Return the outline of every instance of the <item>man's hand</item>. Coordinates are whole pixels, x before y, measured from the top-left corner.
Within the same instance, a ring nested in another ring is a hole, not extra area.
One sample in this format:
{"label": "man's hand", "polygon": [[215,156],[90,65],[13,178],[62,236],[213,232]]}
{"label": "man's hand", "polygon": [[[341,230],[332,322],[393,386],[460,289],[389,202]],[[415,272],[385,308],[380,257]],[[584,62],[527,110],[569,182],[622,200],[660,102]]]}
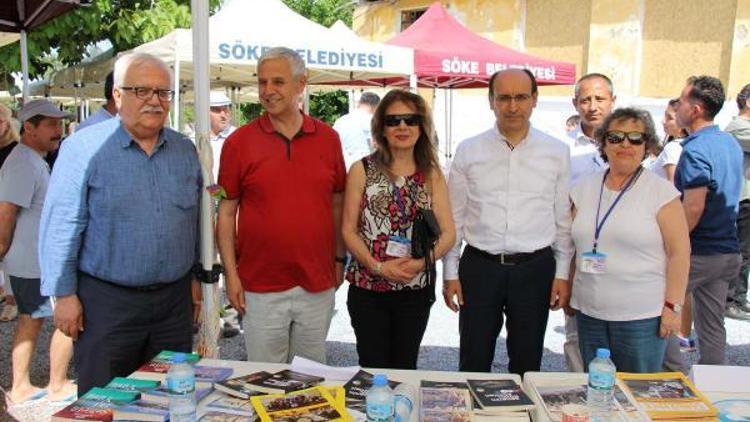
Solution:
{"label": "man's hand", "polygon": [[338,289],[342,284],[344,280],[344,263],[339,262],[335,262],[335,289]]}
{"label": "man's hand", "polygon": [[64,334],[74,340],[77,340],[79,333],[84,330],[83,323],[83,312],[81,304],[76,294],[65,296],[57,297],[55,302],[54,317],[54,326]]}
{"label": "man's hand", "polygon": [[663,307],[660,322],[659,336],[663,337],[667,337],[674,334],[678,334],[680,329],[681,323],[681,319],[680,314],[675,312],[667,307]]}
{"label": "man's hand", "polygon": [[443,294],[444,300],[446,304],[452,311],[457,312],[461,309],[459,308],[464,305],[464,303],[461,284],[459,279],[454,279],[450,280],[444,280],[443,285]]}
{"label": "man's hand", "polygon": [[245,299],[244,290],[238,277],[229,275],[227,272],[225,276],[227,298],[231,305],[242,315],[244,315],[246,311],[245,306]]}
{"label": "man's hand", "polygon": [[202,307],[202,288],[201,284],[197,279],[193,278],[191,285],[191,289],[193,309],[193,322],[197,323],[199,320]]}
{"label": "man's hand", "polygon": [[570,291],[570,285],[567,280],[555,278],[553,281],[550,298],[550,306],[551,310],[556,310],[567,307],[569,300],[571,292]]}

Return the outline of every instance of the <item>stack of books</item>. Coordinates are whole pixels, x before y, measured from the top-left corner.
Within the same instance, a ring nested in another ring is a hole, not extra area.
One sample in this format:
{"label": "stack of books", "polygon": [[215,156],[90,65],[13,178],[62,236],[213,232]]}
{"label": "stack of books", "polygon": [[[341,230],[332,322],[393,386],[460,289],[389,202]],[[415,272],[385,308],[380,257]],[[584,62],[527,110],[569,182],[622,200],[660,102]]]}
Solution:
{"label": "stack of books", "polygon": [[663,372],[665,373],[642,374],[618,373],[617,377],[626,395],[641,406],[651,419],[656,420],[705,421],[715,421],[718,415],[718,411],[712,404],[693,384],[685,375],[679,372]]}
{"label": "stack of books", "polygon": [[321,386],[309,388],[284,394],[274,394],[251,397],[251,401],[256,413],[262,422],[281,421],[316,421],[349,422],[354,420],[345,408],[343,388],[338,387],[334,396],[329,389]]}
{"label": "stack of books", "polygon": [[502,417],[508,419],[519,419],[524,420],[528,419],[528,411],[535,409],[535,404],[514,380],[488,380],[468,379],[466,382],[473,397],[478,406],[474,408],[474,413],[479,416]]}

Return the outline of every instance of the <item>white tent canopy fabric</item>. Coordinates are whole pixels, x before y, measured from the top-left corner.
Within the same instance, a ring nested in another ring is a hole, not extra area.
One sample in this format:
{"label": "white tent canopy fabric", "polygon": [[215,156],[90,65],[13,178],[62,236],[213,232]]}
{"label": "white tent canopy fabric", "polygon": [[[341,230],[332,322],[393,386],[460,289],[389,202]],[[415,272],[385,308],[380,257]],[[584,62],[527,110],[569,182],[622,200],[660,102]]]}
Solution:
{"label": "white tent canopy fabric", "polygon": [[[364,81],[370,79],[413,74],[413,49],[372,42],[359,38],[342,23],[343,28],[326,28],[305,18],[291,10],[279,0],[227,0],[221,10],[209,19],[209,47],[210,81],[212,87],[247,86],[256,84],[255,72],[258,59],[264,50],[277,46],[285,46],[298,51],[306,62],[308,70],[308,83],[312,85],[336,81]],[[193,68],[192,31],[188,29],[177,29],[163,37],[134,48],[132,52],[143,52],[155,55],[174,67],[176,76],[184,90],[192,90]],[[54,95],[57,87],[70,89],[73,84],[84,85],[99,84],[103,81],[102,68],[112,69],[112,60],[77,66],[62,71],[53,77],[50,92]]]}

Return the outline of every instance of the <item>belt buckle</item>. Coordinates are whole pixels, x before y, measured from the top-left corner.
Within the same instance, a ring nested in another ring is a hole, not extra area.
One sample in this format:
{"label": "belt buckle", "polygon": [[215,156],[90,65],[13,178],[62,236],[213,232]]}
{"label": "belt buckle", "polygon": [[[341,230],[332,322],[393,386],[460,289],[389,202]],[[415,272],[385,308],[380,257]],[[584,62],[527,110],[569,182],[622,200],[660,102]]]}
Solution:
{"label": "belt buckle", "polygon": [[500,254],[500,259],[501,265],[507,266],[511,266],[515,265],[515,262],[506,262],[505,258],[506,256],[506,254]]}

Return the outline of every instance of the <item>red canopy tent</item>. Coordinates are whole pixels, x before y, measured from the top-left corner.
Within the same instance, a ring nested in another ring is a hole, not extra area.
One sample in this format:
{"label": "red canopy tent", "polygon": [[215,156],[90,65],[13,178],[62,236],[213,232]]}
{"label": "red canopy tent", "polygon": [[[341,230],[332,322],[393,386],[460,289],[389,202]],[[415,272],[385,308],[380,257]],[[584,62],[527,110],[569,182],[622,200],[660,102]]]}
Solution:
{"label": "red canopy tent", "polygon": [[[415,52],[415,72],[419,86],[437,88],[475,88],[487,86],[489,77],[498,70],[513,68],[527,68],[536,76],[539,85],[563,85],[575,83],[575,64],[548,60],[522,53],[494,42],[474,33],[451,16],[440,2],[435,2],[427,11],[407,29],[385,43],[400,46],[413,48]],[[381,81],[385,84],[403,84],[405,81]]]}

